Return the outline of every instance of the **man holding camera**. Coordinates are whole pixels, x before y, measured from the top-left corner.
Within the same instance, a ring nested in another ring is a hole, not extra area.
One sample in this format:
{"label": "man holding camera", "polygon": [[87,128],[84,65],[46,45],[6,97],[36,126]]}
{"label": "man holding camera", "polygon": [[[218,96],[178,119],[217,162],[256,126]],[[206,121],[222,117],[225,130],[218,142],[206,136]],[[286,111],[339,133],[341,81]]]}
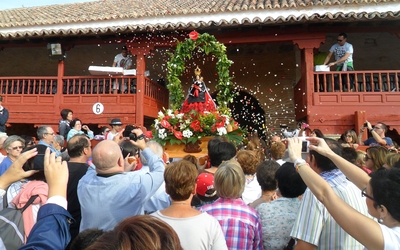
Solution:
{"label": "man holding camera", "polygon": [[[379,122],[373,127],[371,126],[370,122],[366,121],[363,126],[360,130],[360,134],[358,136],[358,141],[359,145],[372,146],[376,145],[387,146],[393,146],[393,143],[391,138],[385,136],[386,131],[387,132],[388,128],[385,123]],[[366,127],[370,132],[372,136],[365,141],[362,141],[362,136],[365,129]]]}
{"label": "man holding camera", "polygon": [[135,129],[131,132],[136,134],[137,140],[130,141],[141,150],[141,153],[148,162],[149,172],[145,174],[141,174],[134,171],[125,172],[125,161],[121,152],[120,146],[114,141],[104,140],[95,147],[92,152],[93,162],[96,168],[89,168],[87,172],[80,180],[78,186],[78,196],[81,206],[81,210],[82,218],[80,227],[80,231],[90,228],[97,228],[105,230],[110,230],[122,220],[128,217],[137,215],[144,214],[144,205],[163,183],[164,163],[161,158],[155,155],[147,146],[141,129]]}

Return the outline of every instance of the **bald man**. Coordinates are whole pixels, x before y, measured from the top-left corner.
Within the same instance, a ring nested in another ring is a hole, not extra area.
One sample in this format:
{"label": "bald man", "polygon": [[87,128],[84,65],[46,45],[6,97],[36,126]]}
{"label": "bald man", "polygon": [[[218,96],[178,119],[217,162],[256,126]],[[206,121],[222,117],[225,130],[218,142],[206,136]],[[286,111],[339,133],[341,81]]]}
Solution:
{"label": "bald man", "polygon": [[86,174],[80,180],[78,186],[78,196],[81,206],[81,212],[82,218],[80,227],[80,231],[90,228],[95,228],[102,229],[106,231],[113,229],[115,225],[125,218],[136,215],[144,214],[144,210],[143,206],[146,202],[157,190],[163,182],[164,164],[161,158],[155,155],[151,149],[147,148],[143,133],[139,128],[131,131],[136,134],[138,138],[137,142],[131,141],[137,147],[142,150],[142,154],[148,163],[149,169],[149,173],[143,174],[132,172],[124,172],[124,159],[119,146],[116,142],[108,140],[101,141],[92,151],[93,163],[96,167],[96,169],[89,168]]}

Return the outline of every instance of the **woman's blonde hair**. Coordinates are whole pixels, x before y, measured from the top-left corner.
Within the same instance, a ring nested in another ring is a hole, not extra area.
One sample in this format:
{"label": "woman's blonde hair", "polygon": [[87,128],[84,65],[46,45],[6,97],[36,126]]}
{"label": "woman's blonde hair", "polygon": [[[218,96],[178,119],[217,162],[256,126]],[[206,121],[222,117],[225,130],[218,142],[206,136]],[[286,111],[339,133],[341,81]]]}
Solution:
{"label": "woman's blonde hair", "polygon": [[214,176],[214,185],[217,191],[217,195],[222,198],[233,199],[240,198],[244,190],[245,184],[245,176],[243,171],[239,164],[235,161],[231,160],[232,161],[227,161],[222,163],[218,168]]}
{"label": "woman's blonde hair", "polygon": [[357,151],[356,165],[361,168],[361,167],[365,167],[365,158],[366,152],[365,152],[361,150],[357,150],[356,153]]}
{"label": "woman's blonde hair", "polygon": [[394,167],[395,163],[399,162],[400,160],[400,154],[396,153],[390,153],[386,155],[385,160],[385,164],[389,167],[387,168],[391,168]]}

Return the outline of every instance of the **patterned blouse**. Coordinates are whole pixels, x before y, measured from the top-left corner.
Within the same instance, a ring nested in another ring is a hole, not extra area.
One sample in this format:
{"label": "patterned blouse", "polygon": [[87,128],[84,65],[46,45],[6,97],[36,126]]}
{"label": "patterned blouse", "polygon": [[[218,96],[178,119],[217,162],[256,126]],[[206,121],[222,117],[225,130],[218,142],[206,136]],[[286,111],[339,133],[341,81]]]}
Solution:
{"label": "patterned blouse", "polygon": [[282,250],[286,246],[290,239],[290,233],[297,216],[301,202],[298,198],[288,198],[283,197],[268,203],[263,203],[257,206],[256,209],[260,216],[262,224],[264,250]]}

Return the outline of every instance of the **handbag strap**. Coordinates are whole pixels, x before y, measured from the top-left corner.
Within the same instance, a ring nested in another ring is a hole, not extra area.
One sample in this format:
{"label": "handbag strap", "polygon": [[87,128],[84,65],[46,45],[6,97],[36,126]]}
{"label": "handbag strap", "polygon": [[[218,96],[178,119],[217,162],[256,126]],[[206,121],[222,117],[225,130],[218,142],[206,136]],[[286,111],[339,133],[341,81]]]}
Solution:
{"label": "handbag strap", "polygon": [[6,191],[3,197],[3,209],[7,207],[8,203],[7,196],[7,192],[9,187],[7,187],[5,191]]}
{"label": "handbag strap", "polygon": [[37,197],[39,197],[39,195],[32,195],[26,204],[20,209],[19,209],[21,212],[22,213],[34,202]]}
{"label": "handbag strap", "polygon": [[293,250],[294,248],[294,246],[296,242],[294,238],[290,238],[289,242],[287,244],[283,249],[284,250]]}

